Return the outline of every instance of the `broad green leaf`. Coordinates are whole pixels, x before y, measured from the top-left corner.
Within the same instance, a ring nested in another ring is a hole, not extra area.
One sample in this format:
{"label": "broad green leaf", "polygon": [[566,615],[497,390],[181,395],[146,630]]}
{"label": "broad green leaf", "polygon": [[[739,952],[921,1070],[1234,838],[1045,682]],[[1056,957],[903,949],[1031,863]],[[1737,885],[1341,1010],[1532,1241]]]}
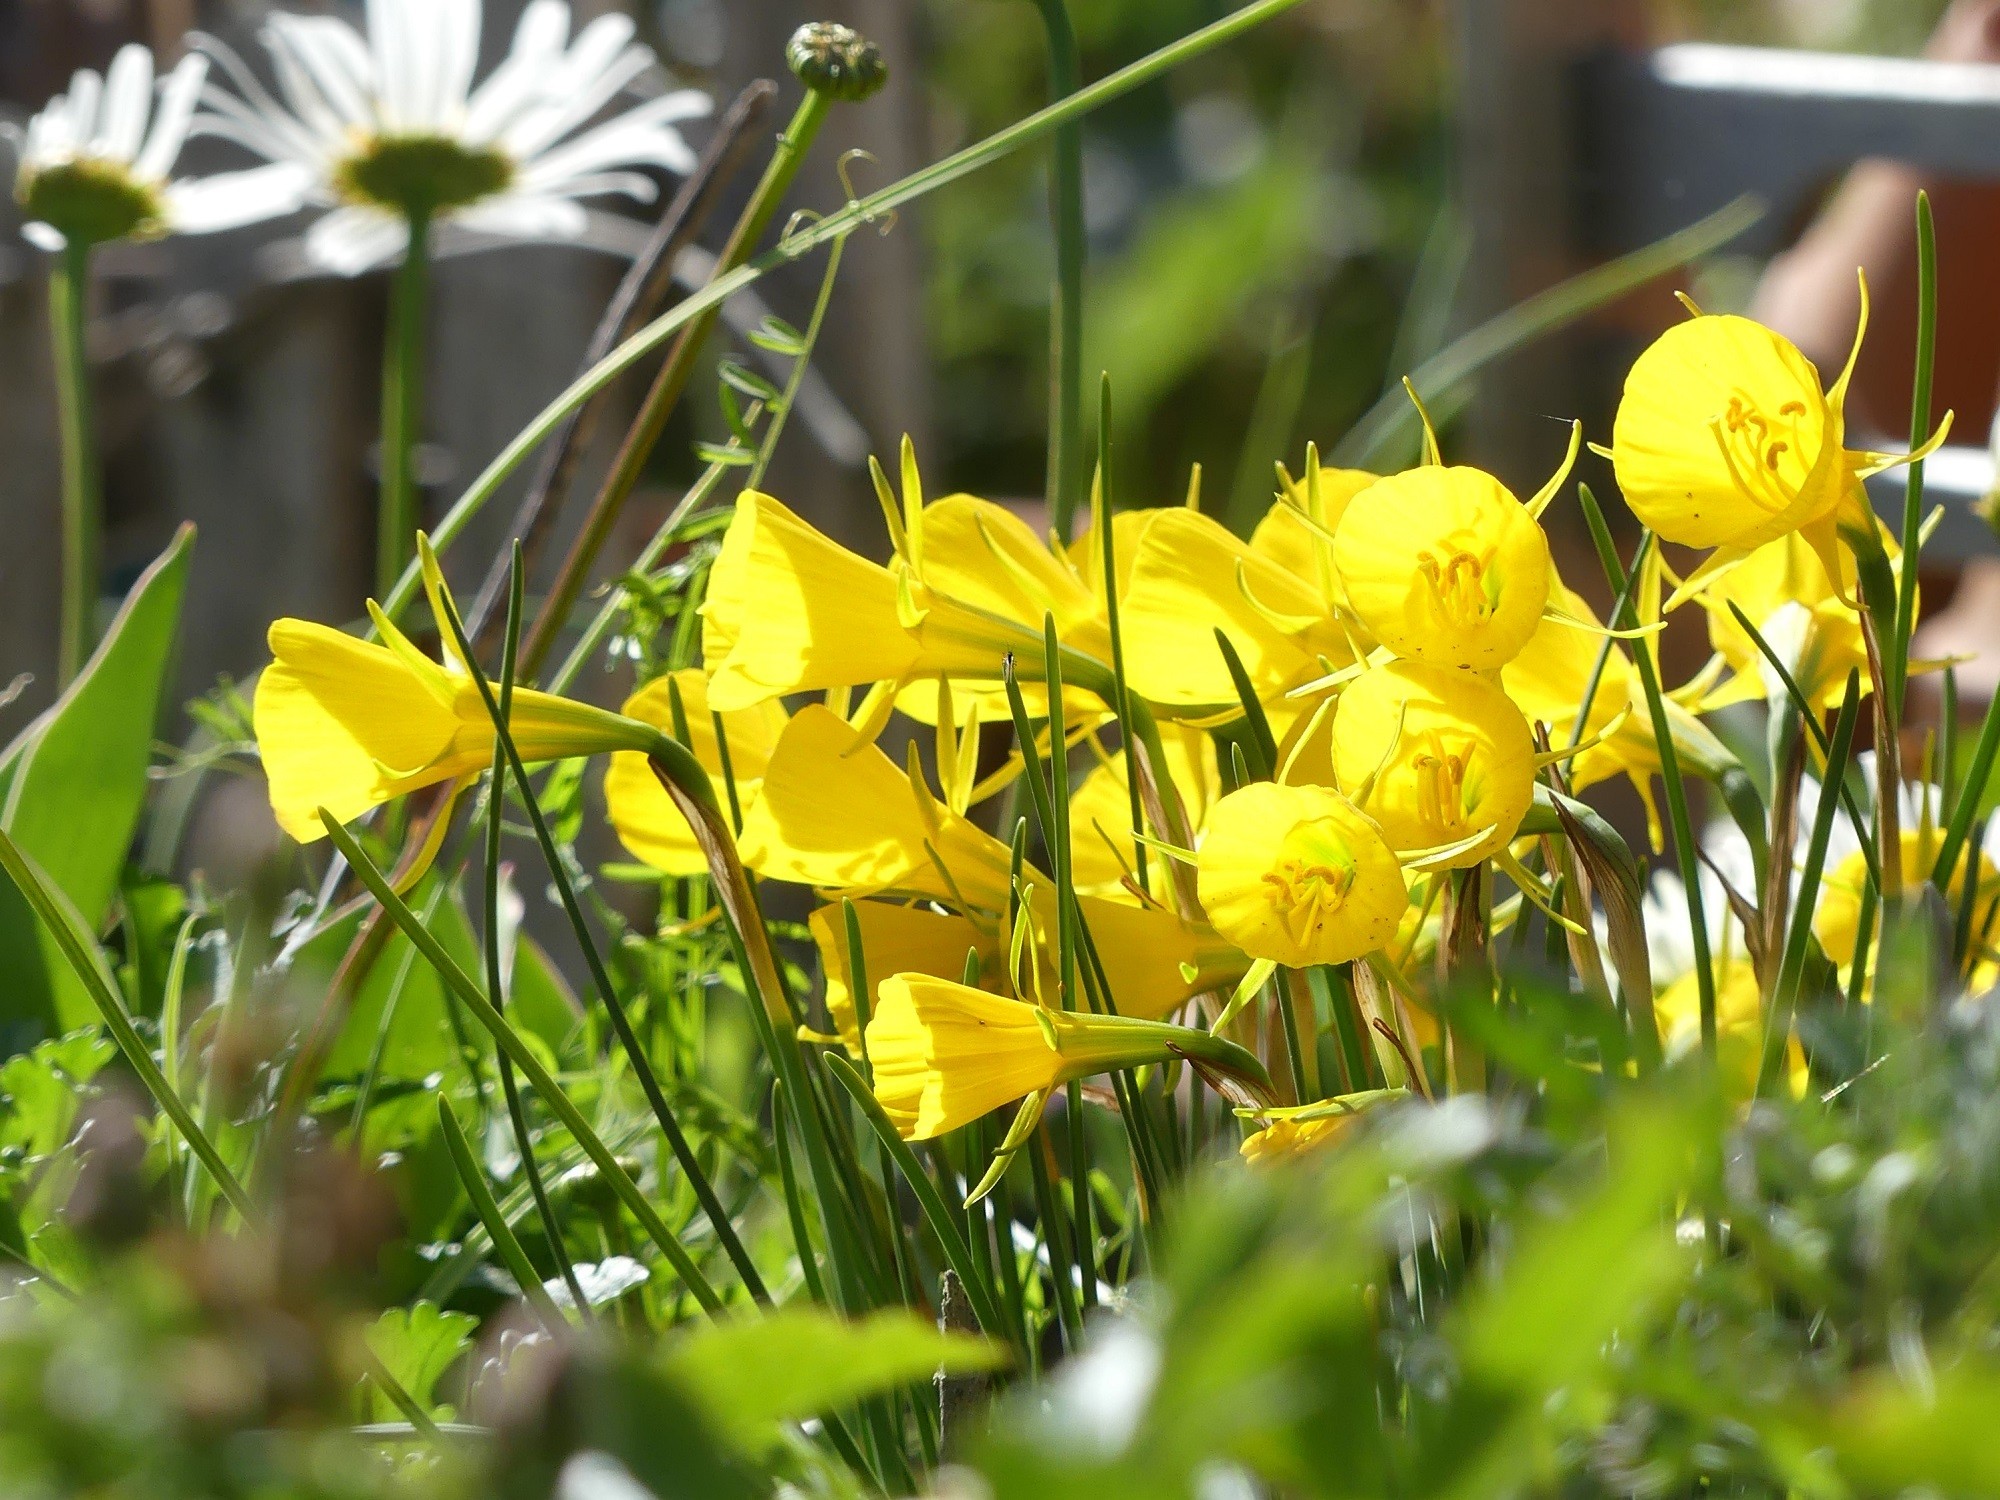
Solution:
{"label": "broad green leaf", "polygon": [[777,1423],[814,1417],[900,1385],[929,1381],[941,1370],[951,1374],[979,1373],[1004,1366],[1009,1358],[1002,1347],[968,1335],[943,1332],[912,1314],[898,1310],[881,1312],[853,1323],[819,1308],[791,1307],[759,1319],[709,1325],[687,1336],[668,1354],[668,1368],[706,1410],[716,1429],[752,1451],[766,1447]]}
{"label": "broad green leaf", "polygon": [[[383,1365],[417,1400],[441,1419],[452,1415],[451,1407],[436,1400],[435,1385],[451,1365],[470,1349],[479,1320],[468,1314],[444,1311],[429,1302],[419,1301],[406,1308],[393,1308],[381,1314],[367,1332],[368,1344]],[[364,1399],[371,1409],[362,1419],[372,1421],[394,1421],[402,1414],[371,1383]]]}
{"label": "broad green leaf", "polygon": [[[168,549],[139,579],[81,677],[4,752],[7,795],[0,825],[68,899],[89,929],[100,928],[112,904],[148,791],[148,773],[164,687],[168,681],[193,542],[193,528],[184,526]],[[96,1013],[75,975],[10,886],[0,891],[0,970],[9,976],[6,996],[0,999],[0,1023],[12,1023],[24,1038],[90,1024]]]}

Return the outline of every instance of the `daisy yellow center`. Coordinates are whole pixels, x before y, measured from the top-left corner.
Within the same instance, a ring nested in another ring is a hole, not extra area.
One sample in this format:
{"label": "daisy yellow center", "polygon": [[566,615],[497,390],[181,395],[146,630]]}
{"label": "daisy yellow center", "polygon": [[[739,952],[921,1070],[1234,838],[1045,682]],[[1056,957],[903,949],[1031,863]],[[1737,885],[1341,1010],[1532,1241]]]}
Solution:
{"label": "daisy yellow center", "polygon": [[514,162],[500,150],[470,147],[448,137],[429,135],[379,135],[368,139],[336,169],[336,187],[347,201],[385,207],[412,218],[466,206],[505,191],[514,178]]}
{"label": "daisy yellow center", "polygon": [[1356,881],[1355,861],[1330,819],[1301,823],[1287,833],[1274,866],[1260,877],[1267,889],[1267,899],[1295,939],[1301,941],[1343,907]]}
{"label": "daisy yellow center", "polygon": [[19,187],[18,198],[30,219],[50,224],[72,242],[87,244],[158,233],[162,207],[158,194],[122,164],[85,157],[44,167],[28,176]]}
{"label": "daisy yellow center", "polygon": [[1441,556],[1427,549],[1418,553],[1418,568],[1442,617],[1455,628],[1471,628],[1483,623],[1493,611],[1499,575],[1489,569],[1491,551],[1483,557],[1461,549],[1450,549]]}
{"label": "daisy yellow center", "polygon": [[1737,487],[1767,508],[1782,509],[1793,499],[1791,489],[1779,476],[1787,454],[1810,468],[1812,457],[1804,451],[1807,440],[1801,429],[1809,408],[1797,398],[1783,403],[1768,416],[1753,399],[1740,392],[1733,394],[1725,411],[1710,422],[1723,458]]}

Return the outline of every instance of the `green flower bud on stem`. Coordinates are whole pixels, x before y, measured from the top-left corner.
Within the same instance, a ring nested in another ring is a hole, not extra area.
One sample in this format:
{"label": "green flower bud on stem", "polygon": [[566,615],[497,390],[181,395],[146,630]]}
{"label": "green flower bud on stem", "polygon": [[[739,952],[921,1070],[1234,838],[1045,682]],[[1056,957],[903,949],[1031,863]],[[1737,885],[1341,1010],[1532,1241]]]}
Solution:
{"label": "green flower bud on stem", "polygon": [[849,26],[837,23],[819,22],[800,26],[787,45],[786,55],[789,68],[808,88],[834,99],[855,103],[873,95],[887,82],[888,68],[879,48]]}

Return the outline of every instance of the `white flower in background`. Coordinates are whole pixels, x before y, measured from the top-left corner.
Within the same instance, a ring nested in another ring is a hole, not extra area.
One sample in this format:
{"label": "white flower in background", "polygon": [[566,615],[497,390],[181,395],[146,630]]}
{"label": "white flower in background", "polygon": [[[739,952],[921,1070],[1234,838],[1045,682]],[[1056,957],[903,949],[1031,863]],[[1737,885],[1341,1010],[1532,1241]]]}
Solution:
{"label": "white flower in background", "polygon": [[571,38],[571,8],[561,0],[531,0],[506,58],[481,85],[472,87],[481,34],[481,0],[368,0],[365,35],[337,18],[274,14],[261,35],[277,78],[275,99],[225,47],[201,40],[242,94],[207,88],[195,131],[228,138],[266,158],[272,216],[311,206],[330,210],[306,235],[307,255],[326,268],[349,275],[397,258],[408,246],[411,222],[444,222],[502,237],[537,240],[577,238],[588,224],[579,199],[610,192],[649,202],[657,190],[638,166],[687,173],[696,159],[674,124],[707,114],[712,102],[701,91],[681,90],[646,101],[588,130],[582,128],[655,62],[651,50],[632,41],[634,25],[625,15],[605,15]]}
{"label": "white flower in background", "polygon": [[[1717,868],[1733,890],[1755,904],[1760,900],[1752,851],[1746,837],[1733,823],[1717,821],[1704,832],[1700,843],[1710,862],[1699,867],[1698,882],[1711,958],[1719,958],[1726,950],[1741,955],[1745,946]],[[1654,988],[1663,989],[1695,970],[1693,931],[1685,886],[1676,872],[1657,869],[1641,904]]]}
{"label": "white flower in background", "polygon": [[207,59],[189,54],[156,87],[154,60],[148,48],[134,44],[119,50],[105,77],[86,69],[74,74],[68,92],[50,101],[25,127],[0,126],[18,156],[15,193],[27,216],[23,234],[40,249],[59,251],[72,241],[82,244],[229,228],[265,215],[254,193],[244,194],[240,180],[255,174],[227,174],[212,179],[173,181],[170,176],[189,132],[207,72]]}

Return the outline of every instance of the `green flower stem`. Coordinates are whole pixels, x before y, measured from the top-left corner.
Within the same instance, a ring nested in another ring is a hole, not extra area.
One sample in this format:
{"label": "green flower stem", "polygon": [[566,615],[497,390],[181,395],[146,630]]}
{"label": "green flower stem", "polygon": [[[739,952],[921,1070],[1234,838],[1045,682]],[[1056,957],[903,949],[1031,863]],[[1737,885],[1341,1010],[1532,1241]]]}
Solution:
{"label": "green flower stem", "polygon": [[[966,148],[785,236],[768,252],[715,279],[629,339],[574,382],[518,434],[460,497],[432,533],[440,553],[454,542],[525,459],[562,424],[569,413],[674,336],[765,275],[866,224],[879,223],[894,210],[1009,155],[1037,139],[1295,7],[1301,0],[1259,0],[1121,69]],[[408,568],[383,605],[393,620],[420,585],[415,568]]]}
{"label": "green flower stem", "polygon": [[[508,1224],[473,1153],[446,1092],[440,1090],[436,1099],[441,1130],[451,1161],[477,1217],[546,1333],[559,1334],[569,1326]],[[572,1272],[568,1277],[579,1313],[588,1319],[587,1304],[576,1289]]]}
{"label": "green flower stem", "polygon": [[[531,677],[539,672],[582,592],[597,559],[683,393],[702,348],[721,313],[721,299],[702,307],[681,332],[649,389],[631,427],[534,622],[523,647],[523,672]],[[810,88],[779,141],[764,173],[717,260],[714,286],[739,272],[769,228],[833,102],[827,93]]]}
{"label": "green flower stem", "polygon": [[[1915,623],[1924,493],[1924,462],[1918,459],[1907,467],[1901,542],[1903,560],[1898,581],[1894,636],[1885,670],[1885,705],[1889,724],[1901,725],[1908,671],[1909,646]],[[1936,239],[1929,194],[1919,191],[1916,208],[1919,304],[1911,422],[1911,452],[1920,449],[1930,438],[1938,303]]]}
{"label": "green flower stem", "polygon": [[382,380],[376,594],[387,600],[414,555],[414,536],[419,523],[414,474],[414,453],[420,421],[429,273],[429,215],[415,214],[409,220],[409,245],[392,284]]}
{"label": "green flower stem", "polygon": [[63,562],[58,684],[65,687],[79,675],[95,646],[95,620],[100,581],[102,504],[87,353],[86,305],[90,245],[73,238],[54,263],[49,290],[53,352],[59,408],[62,467]]}
{"label": "green flower stem", "polygon": [[[1086,255],[1081,124],[1071,119],[1056,128],[1052,142],[1050,202],[1055,244],[1055,277],[1052,285],[1050,331],[1050,427],[1046,486],[1053,527],[1060,540],[1068,542],[1078,504],[1082,406],[1083,281]],[[1046,30],[1049,53],[1049,94],[1057,104],[1076,95],[1082,84],[1077,38],[1064,0],[1035,0]]]}
{"label": "green flower stem", "polygon": [[[1685,889],[1698,994],[1701,1041],[1704,1053],[1713,1064],[1718,1048],[1716,987],[1699,883],[1698,854],[1676,747],[1667,713],[1656,664],[1644,641],[1632,655],[1645,696],[1660,759],[1678,872]],[[1614,591],[1625,593],[1628,579],[1599,506],[1588,485],[1579,485],[1579,498],[1602,565]],[[1630,628],[1634,622],[1630,594],[1625,594],[1625,606],[1611,621],[1612,628]],[[1638,573],[1655,541],[1647,531],[1634,558],[1632,573]]]}

